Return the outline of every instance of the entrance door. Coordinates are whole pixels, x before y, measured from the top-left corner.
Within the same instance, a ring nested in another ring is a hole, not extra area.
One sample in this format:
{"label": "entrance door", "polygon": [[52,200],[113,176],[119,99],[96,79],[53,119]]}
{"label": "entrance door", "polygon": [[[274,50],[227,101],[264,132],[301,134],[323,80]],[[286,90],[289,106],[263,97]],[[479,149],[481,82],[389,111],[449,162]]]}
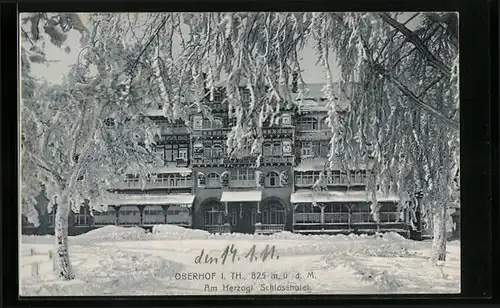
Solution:
{"label": "entrance door", "polygon": [[232,232],[243,233],[251,233],[251,234],[255,232],[255,228],[254,223],[252,217],[252,211],[253,205],[247,202],[242,203],[235,203],[231,204],[231,222]]}

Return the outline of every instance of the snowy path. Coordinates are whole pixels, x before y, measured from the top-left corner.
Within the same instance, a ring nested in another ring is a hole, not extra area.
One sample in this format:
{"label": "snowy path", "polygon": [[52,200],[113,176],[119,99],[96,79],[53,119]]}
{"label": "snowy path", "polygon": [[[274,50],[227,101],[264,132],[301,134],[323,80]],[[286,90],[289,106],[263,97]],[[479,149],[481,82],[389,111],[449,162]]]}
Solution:
{"label": "snowy path", "polygon": [[[429,264],[430,243],[410,241],[389,235],[383,237],[351,236],[312,237],[283,234],[279,237],[241,236],[212,236],[205,238],[188,234],[180,235],[151,234],[137,235],[129,229],[124,234],[98,237],[88,235],[70,238],[70,252],[76,279],[70,282],[58,282],[52,269],[52,261],[45,255],[29,256],[30,249],[44,253],[53,248],[52,239],[38,237],[24,238],[22,246],[22,263],[24,267],[21,271],[22,295],[158,295],[197,294],[202,295],[225,294],[275,294],[298,293],[333,294],[427,293],[458,293],[460,289],[460,249],[458,241],[448,244],[448,260],[441,270]],[[245,256],[255,244],[257,256],[268,245],[276,247],[276,257],[250,262]],[[218,264],[199,264],[194,261],[203,248],[205,255],[219,258]],[[230,254],[224,264],[220,263],[222,253],[228,245],[234,245],[238,252],[233,264]],[[26,269],[33,260],[40,263],[39,276],[33,277],[31,272]],[[295,286],[310,286],[299,293],[291,289],[271,290],[273,286],[289,287],[290,283]],[[214,275],[200,279],[181,279],[192,278],[192,273]],[[288,276],[283,279],[284,272]]]}

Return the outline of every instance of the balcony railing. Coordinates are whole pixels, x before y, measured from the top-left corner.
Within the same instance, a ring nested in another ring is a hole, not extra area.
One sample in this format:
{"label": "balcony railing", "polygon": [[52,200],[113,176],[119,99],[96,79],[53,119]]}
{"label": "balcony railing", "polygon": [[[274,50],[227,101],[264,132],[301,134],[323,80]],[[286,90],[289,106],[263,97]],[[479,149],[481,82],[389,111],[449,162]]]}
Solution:
{"label": "balcony railing", "polygon": [[300,130],[300,128],[297,132],[296,138],[299,140],[316,140],[327,139],[332,138],[333,134],[330,129],[314,130]]}
{"label": "balcony railing", "polygon": [[233,188],[240,187],[255,187],[256,185],[256,181],[255,179],[249,180],[231,180],[230,178],[229,183],[229,187],[235,187]]}
{"label": "balcony railing", "polygon": [[270,127],[268,128],[264,128],[263,133],[265,135],[284,136],[291,137],[293,134],[294,128],[292,127],[279,128],[275,127]]}
{"label": "balcony railing", "polygon": [[292,156],[287,156],[269,155],[265,155],[267,156],[263,156],[261,163],[262,164],[266,165],[283,164],[292,165],[294,162],[294,157]]}
{"label": "balcony railing", "polygon": [[258,233],[272,233],[282,231],[285,229],[285,225],[283,224],[255,224],[255,232]]}
{"label": "balcony railing", "polygon": [[192,161],[193,166],[209,165],[213,166],[214,165],[223,165],[224,163],[224,158],[222,157],[212,157],[214,158],[208,157],[200,157],[196,158],[193,158]]}
{"label": "balcony railing", "polygon": [[162,123],[158,124],[160,128],[161,134],[166,135],[188,134],[188,128],[185,126],[173,126],[170,124],[160,124]]}
{"label": "balcony railing", "polygon": [[[145,184],[144,189],[167,188],[188,188],[192,187],[192,180],[190,179],[177,178],[176,180],[172,180],[167,178],[168,179],[160,179],[147,181]],[[116,185],[115,189],[143,189],[141,181],[126,181]]]}

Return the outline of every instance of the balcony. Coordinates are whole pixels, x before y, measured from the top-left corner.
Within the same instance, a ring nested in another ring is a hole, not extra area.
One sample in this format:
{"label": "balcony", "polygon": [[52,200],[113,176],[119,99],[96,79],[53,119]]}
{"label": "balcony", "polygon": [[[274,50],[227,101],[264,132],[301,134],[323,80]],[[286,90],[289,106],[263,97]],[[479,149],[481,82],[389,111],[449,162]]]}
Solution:
{"label": "balcony", "polygon": [[256,187],[256,181],[255,179],[249,180],[231,180],[230,178],[229,183],[229,187],[234,188],[254,187]]}
{"label": "balcony", "polygon": [[324,129],[320,130],[298,130],[296,135],[296,139],[301,140],[320,140],[331,139],[333,135],[333,134],[330,129]]}
{"label": "balcony", "polygon": [[224,158],[224,164],[229,165],[254,165],[256,162],[256,157],[254,156],[245,156],[247,157],[235,158],[230,158],[228,157]]}
{"label": "balcony", "polygon": [[262,157],[261,164],[264,165],[293,165],[294,161],[294,156],[285,156],[271,155],[267,155]]}
{"label": "balcony", "polygon": [[229,128],[215,128],[211,129],[205,129],[201,131],[201,136],[204,137],[220,138],[224,138],[226,137],[229,130]]}
{"label": "balcony", "polygon": [[178,178],[174,180],[166,178],[168,179],[161,179],[146,181],[144,188],[140,181],[127,181],[117,184],[114,188],[119,190],[132,189],[142,190],[142,189],[146,190],[151,189],[173,189],[192,188],[192,180],[189,178]]}
{"label": "balcony", "polygon": [[197,158],[192,158],[192,165],[196,167],[205,166],[217,166],[224,165],[224,158],[222,157],[199,157]]}
{"label": "balcony", "polygon": [[268,127],[270,128],[265,128],[263,131],[264,136],[274,136],[281,137],[292,138],[293,136],[294,129],[290,127],[291,128],[280,128]]}
{"label": "balcony", "polygon": [[160,129],[162,135],[179,135],[188,134],[188,128],[185,126],[175,126],[171,124],[167,123],[158,123],[158,125]]}
{"label": "balcony", "polygon": [[277,232],[284,231],[285,227],[285,225],[283,224],[255,224],[255,233],[260,234],[271,234]]}

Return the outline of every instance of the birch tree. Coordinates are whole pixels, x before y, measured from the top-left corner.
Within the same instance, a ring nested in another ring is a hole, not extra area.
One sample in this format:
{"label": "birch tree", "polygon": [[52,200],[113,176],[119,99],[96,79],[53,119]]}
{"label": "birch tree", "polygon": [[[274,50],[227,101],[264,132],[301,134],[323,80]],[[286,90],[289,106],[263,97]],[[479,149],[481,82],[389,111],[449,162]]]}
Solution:
{"label": "birch tree", "polygon": [[[71,209],[77,213],[86,198],[90,207],[102,210],[101,206],[109,196],[109,190],[122,180],[125,173],[141,174],[144,181],[155,165],[160,163],[152,151],[159,133],[158,126],[142,114],[152,106],[143,99],[148,79],[143,77],[140,67],[133,73],[139,77],[132,80],[131,67],[136,66],[138,46],[130,46],[125,42],[123,30],[115,28],[120,15],[110,14],[100,14],[89,17],[93,26],[86,39],[86,44],[76,65],[71,68],[61,85],[36,84],[29,96],[23,98],[21,115],[23,131],[22,144],[22,186],[33,188],[43,182],[51,206],[57,205],[55,219],[56,254],[59,278],[69,280],[74,278],[68,251],[68,217]],[[36,190],[26,188],[24,198],[32,198]]]}

